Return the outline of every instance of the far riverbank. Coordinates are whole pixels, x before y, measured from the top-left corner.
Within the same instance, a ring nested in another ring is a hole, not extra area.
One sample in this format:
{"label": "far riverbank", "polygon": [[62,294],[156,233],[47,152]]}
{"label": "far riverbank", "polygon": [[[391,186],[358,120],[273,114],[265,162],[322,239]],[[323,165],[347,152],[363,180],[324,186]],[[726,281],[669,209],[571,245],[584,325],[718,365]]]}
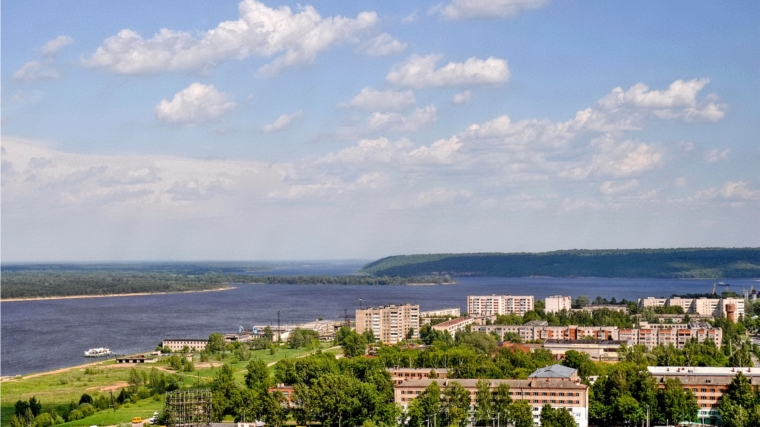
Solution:
{"label": "far riverbank", "polygon": [[73,299],[96,298],[119,297],[144,296],[151,295],[181,294],[192,293],[214,292],[235,289],[233,286],[226,286],[214,289],[194,290],[187,291],[167,292],[151,292],[129,293],[110,294],[90,295],[53,296],[49,297],[39,297],[17,298],[0,299],[0,302],[38,301],[43,300],[60,300]]}

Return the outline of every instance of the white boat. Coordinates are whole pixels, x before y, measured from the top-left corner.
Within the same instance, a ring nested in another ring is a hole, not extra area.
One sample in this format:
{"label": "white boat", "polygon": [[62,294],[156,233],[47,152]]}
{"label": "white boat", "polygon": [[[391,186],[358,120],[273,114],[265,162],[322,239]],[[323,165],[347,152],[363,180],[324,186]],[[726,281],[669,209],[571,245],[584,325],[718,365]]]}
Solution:
{"label": "white boat", "polygon": [[93,348],[84,352],[84,356],[87,357],[101,357],[110,355],[111,353],[109,348]]}

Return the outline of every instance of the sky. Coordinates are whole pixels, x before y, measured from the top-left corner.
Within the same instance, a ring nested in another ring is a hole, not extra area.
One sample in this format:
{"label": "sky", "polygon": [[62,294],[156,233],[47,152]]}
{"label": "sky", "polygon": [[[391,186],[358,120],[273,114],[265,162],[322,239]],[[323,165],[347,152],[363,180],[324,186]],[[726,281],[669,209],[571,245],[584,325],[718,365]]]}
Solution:
{"label": "sky", "polygon": [[1,124],[2,148],[2,262],[189,260],[290,260],[369,259],[413,253],[528,252],[583,248],[760,247],[760,2],[667,1],[473,0],[353,2],[256,0],[199,2],[175,1],[133,2],[11,0],[2,2]]}

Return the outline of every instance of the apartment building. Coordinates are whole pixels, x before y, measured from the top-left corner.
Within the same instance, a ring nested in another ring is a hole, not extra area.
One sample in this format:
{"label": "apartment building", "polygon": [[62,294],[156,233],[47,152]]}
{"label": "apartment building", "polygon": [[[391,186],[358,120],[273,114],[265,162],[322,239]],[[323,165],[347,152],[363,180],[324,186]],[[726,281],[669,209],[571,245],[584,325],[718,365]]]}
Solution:
{"label": "apartment building", "polygon": [[[489,380],[491,389],[495,389],[501,384],[507,384],[510,388],[509,394],[513,400],[526,400],[531,404],[533,417],[535,425],[540,425],[540,410],[544,404],[548,404],[557,409],[561,408],[569,411],[579,427],[588,427],[588,405],[589,399],[588,386],[582,384],[577,376],[576,370],[558,365],[552,367],[544,368],[535,372],[526,380],[505,380],[493,379]],[[395,402],[405,409],[411,401],[419,395],[435,380],[442,389],[452,382],[456,382],[463,386],[470,394],[471,404],[475,407],[475,402],[478,379],[447,379],[443,380],[423,379],[416,379],[399,383],[394,386],[394,392]]]}
{"label": "apartment building", "polygon": [[730,318],[735,321],[745,314],[744,300],[740,298],[682,298],[678,297],[666,298],[658,298],[648,297],[638,299],[638,305],[640,308],[673,306],[679,306],[683,308],[684,313],[705,316],[723,317]]}
{"label": "apartment building", "polygon": [[420,321],[421,325],[430,324],[432,319],[451,318],[456,318],[461,316],[461,312],[460,308],[445,308],[447,309],[442,309],[426,311],[420,312]]}
{"label": "apartment building", "polygon": [[569,296],[554,295],[549,297],[545,298],[545,313],[554,313],[559,312],[563,310],[571,310],[571,297]]}
{"label": "apartment building", "polygon": [[162,339],[162,347],[168,347],[173,352],[180,352],[183,348],[187,347],[191,352],[197,352],[205,350],[206,346],[208,342],[208,339]]}
{"label": "apartment building", "polygon": [[677,348],[682,349],[691,339],[695,339],[699,342],[702,343],[709,339],[713,341],[719,348],[722,344],[722,328],[714,327],[705,322],[691,322],[687,325],[672,325],[680,327],[668,328],[658,328],[624,329],[619,329],[619,339],[627,342],[631,345],[643,345],[650,349],[660,345],[666,346],[672,344]]}
{"label": "apartment building", "polygon": [[432,326],[433,330],[448,332],[453,337],[457,332],[466,330],[467,326],[474,325],[483,325],[491,321],[495,320],[495,315],[491,316],[477,316],[461,317],[443,322]]}
{"label": "apartment building", "polygon": [[561,360],[565,358],[566,352],[572,350],[587,354],[593,361],[602,361],[615,362],[619,361],[619,355],[618,353],[620,346],[627,342],[619,340],[567,340],[551,339],[545,341],[542,347],[551,351],[556,360]]}
{"label": "apartment building", "polygon": [[603,326],[599,327],[595,326],[548,326],[548,322],[542,320],[530,321],[523,325],[482,325],[472,329],[477,331],[487,333],[496,332],[503,339],[508,332],[517,334],[524,341],[555,339],[568,340],[592,339],[605,340],[613,340],[618,339],[618,331],[617,327],[611,326]]}
{"label": "apartment building", "polygon": [[395,367],[386,369],[390,374],[392,380],[395,384],[399,384],[405,381],[419,379],[426,379],[431,378],[431,374],[434,374],[434,379],[442,380],[447,378],[448,369],[442,368],[429,369],[427,368],[406,368]]}
{"label": "apartment building", "polygon": [[409,304],[391,305],[375,308],[370,307],[356,310],[356,332],[361,334],[368,330],[372,330],[376,339],[381,342],[387,344],[394,344],[404,340],[410,330],[412,330],[412,338],[419,338],[420,313],[419,305]]}
{"label": "apartment building", "polygon": [[740,367],[702,367],[650,366],[648,370],[655,379],[659,388],[665,388],[665,379],[674,378],[679,379],[683,385],[684,389],[690,390],[697,396],[697,402],[700,407],[698,414],[698,421],[703,424],[716,425],[720,423],[720,416],[718,410],[721,398],[727,392],[728,386],[739,372],[749,378],[751,384],[755,387],[760,386],[760,370],[754,368]]}
{"label": "apartment building", "polygon": [[490,296],[468,296],[468,314],[476,316],[515,314],[522,316],[529,311],[534,310],[534,296],[494,295]]}

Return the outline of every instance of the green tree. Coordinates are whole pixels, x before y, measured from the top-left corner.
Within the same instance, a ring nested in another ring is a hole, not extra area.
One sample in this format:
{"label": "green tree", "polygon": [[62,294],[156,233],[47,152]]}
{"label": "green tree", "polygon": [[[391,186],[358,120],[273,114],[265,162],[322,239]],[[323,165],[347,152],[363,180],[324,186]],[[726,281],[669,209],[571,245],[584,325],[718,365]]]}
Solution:
{"label": "green tree", "polygon": [[583,295],[580,295],[572,301],[572,308],[575,309],[580,309],[589,305],[589,300],[587,296]]}
{"label": "green tree", "polygon": [[596,366],[588,354],[579,352],[575,350],[570,350],[565,353],[565,359],[562,360],[561,365],[572,368],[577,370],[580,377],[585,380],[590,376],[597,374]]}
{"label": "green tree", "polygon": [[494,416],[494,399],[492,394],[490,381],[483,379],[479,379],[476,385],[475,406],[475,420],[477,425],[487,425]]}
{"label": "green tree", "polygon": [[534,423],[532,413],[532,407],[528,401],[520,399],[510,405],[509,414],[509,420],[513,425],[515,427],[533,427]]}
{"label": "green tree", "polygon": [[699,408],[696,397],[691,390],[684,390],[683,386],[680,380],[676,378],[674,379],[665,379],[665,387],[660,393],[660,399],[662,412],[666,419],[677,422],[690,421],[688,422],[696,421]]}
{"label": "green tree", "polygon": [[206,351],[212,353],[217,353],[223,351],[226,347],[224,336],[220,333],[215,332],[215,333],[210,334],[206,347]]}
{"label": "green tree", "polygon": [[467,423],[469,416],[470,402],[471,404],[469,392],[458,382],[450,381],[444,389],[444,397],[443,406],[446,423],[447,426],[455,426],[464,427]]}
{"label": "green tree", "polygon": [[345,357],[356,357],[364,355],[367,345],[365,337],[352,331],[344,337],[342,345]]}
{"label": "green tree", "polygon": [[542,408],[540,414],[541,427],[576,427],[577,425],[571,413],[567,410],[563,408],[554,409],[549,404],[545,404]]}
{"label": "green tree", "polygon": [[509,384],[501,383],[492,392],[492,418],[496,418],[498,421],[503,420],[506,424],[510,419],[512,403],[512,399],[510,395]]}
{"label": "green tree", "polygon": [[247,366],[247,372],[245,376],[245,380],[246,386],[250,389],[261,391],[267,390],[272,384],[269,369],[264,361],[258,358],[251,359]]}

